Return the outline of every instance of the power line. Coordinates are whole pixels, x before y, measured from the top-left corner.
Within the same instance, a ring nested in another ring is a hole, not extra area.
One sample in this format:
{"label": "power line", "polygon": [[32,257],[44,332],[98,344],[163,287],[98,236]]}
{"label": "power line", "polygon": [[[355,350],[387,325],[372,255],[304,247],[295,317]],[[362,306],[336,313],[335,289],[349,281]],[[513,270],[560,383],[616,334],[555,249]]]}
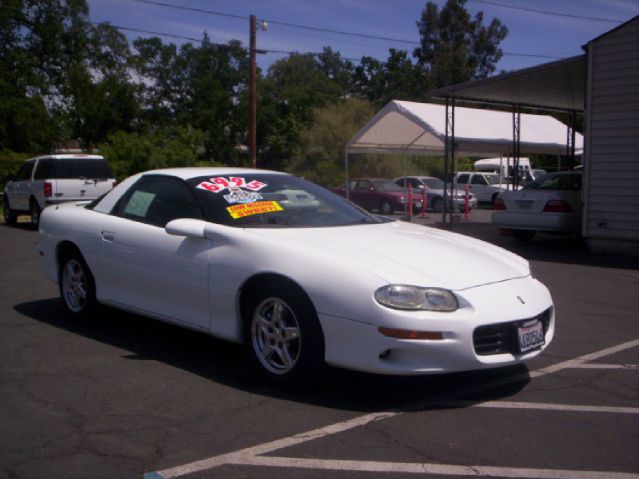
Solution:
{"label": "power line", "polygon": [[472,2],[516,10],[549,15],[559,16],[569,18],[612,23],[623,23],[625,20],[612,19],[597,17],[586,16],[556,12],[531,8],[527,7],[509,5],[491,1],[489,0],[468,0]]}
{"label": "power line", "polygon": [[[331,29],[320,27],[283,22],[274,20],[264,19],[269,24],[314,31],[366,38],[379,40],[396,42],[413,45],[419,45],[419,42],[402,39],[359,33]],[[136,2],[153,5],[182,10],[191,11],[213,15],[229,17],[244,20],[248,20],[250,16],[242,16],[211,10],[188,7],[152,0],[131,0]]]}

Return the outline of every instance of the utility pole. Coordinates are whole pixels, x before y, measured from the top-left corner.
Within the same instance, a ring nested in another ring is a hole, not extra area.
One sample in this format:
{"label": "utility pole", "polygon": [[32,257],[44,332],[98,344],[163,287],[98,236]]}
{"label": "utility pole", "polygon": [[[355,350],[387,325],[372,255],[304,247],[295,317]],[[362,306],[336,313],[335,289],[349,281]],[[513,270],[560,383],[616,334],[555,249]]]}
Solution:
{"label": "utility pole", "polygon": [[252,165],[253,169],[257,167],[256,148],[256,36],[257,20],[255,15],[250,15],[250,55],[249,78],[249,148],[251,156]]}

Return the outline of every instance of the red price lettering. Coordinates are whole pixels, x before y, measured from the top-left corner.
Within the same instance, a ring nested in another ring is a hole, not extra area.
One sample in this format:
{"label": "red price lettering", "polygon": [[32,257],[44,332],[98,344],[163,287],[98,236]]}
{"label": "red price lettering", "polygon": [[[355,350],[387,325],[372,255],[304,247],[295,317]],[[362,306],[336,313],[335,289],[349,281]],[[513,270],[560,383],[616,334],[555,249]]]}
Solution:
{"label": "red price lettering", "polygon": [[229,179],[231,183],[232,183],[237,187],[241,187],[245,185],[245,181],[244,178],[240,177],[230,177]]}
{"label": "red price lettering", "polygon": [[253,191],[257,191],[267,186],[265,183],[260,182],[256,180],[253,180],[245,185],[245,188],[249,189]]}
{"label": "red price lettering", "polygon": [[216,184],[221,186],[223,190],[229,187],[229,183],[227,179],[222,177],[218,177],[216,178],[212,178],[211,181]]}
{"label": "red price lettering", "polygon": [[202,182],[196,187],[198,188],[206,190],[210,192],[218,193],[221,189],[219,186],[209,182]]}

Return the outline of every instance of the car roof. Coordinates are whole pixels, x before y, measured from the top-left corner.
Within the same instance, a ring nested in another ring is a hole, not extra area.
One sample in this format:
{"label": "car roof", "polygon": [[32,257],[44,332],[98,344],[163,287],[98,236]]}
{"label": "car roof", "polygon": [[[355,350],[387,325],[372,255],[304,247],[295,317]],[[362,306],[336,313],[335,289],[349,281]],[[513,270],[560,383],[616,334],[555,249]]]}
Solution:
{"label": "car roof", "polygon": [[288,175],[288,173],[266,170],[249,168],[229,167],[184,167],[180,168],[173,168],[150,170],[141,174],[146,175],[160,175],[173,176],[185,180],[205,176],[229,176],[263,174]]}
{"label": "car roof", "polygon": [[100,155],[80,154],[54,154],[50,155],[42,155],[29,160],[38,160],[48,158],[64,160],[69,159],[85,159],[98,160],[102,160],[105,158]]}

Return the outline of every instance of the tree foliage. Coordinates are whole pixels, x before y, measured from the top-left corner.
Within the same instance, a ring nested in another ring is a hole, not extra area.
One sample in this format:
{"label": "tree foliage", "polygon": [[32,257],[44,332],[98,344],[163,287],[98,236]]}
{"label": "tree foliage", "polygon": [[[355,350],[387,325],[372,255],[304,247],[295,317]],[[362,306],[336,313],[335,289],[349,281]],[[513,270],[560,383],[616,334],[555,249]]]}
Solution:
{"label": "tree foliage", "polygon": [[[108,23],[92,24],[86,0],[3,0],[0,10],[0,150],[39,153],[73,140],[88,148],[98,147],[116,166],[119,177],[148,168],[216,162],[229,165],[249,166],[246,148],[248,132],[248,51],[238,40],[216,45],[204,31],[201,42],[177,44],[154,37],[136,39],[130,44],[122,33]],[[485,26],[481,12],[472,18],[465,8],[466,0],[448,0],[441,8],[429,1],[417,23],[421,44],[414,52],[390,49],[384,62],[367,56],[355,64],[327,46],[320,54],[296,53],[277,61],[257,75],[257,119],[258,165],[270,169],[291,169],[323,183],[340,182],[344,145],[351,135],[383,105],[393,99],[423,101],[433,87],[490,75],[501,55],[499,44],[508,31],[497,19]],[[379,175],[391,175],[398,162],[380,158],[370,161],[365,158],[354,162],[354,170]]]}

